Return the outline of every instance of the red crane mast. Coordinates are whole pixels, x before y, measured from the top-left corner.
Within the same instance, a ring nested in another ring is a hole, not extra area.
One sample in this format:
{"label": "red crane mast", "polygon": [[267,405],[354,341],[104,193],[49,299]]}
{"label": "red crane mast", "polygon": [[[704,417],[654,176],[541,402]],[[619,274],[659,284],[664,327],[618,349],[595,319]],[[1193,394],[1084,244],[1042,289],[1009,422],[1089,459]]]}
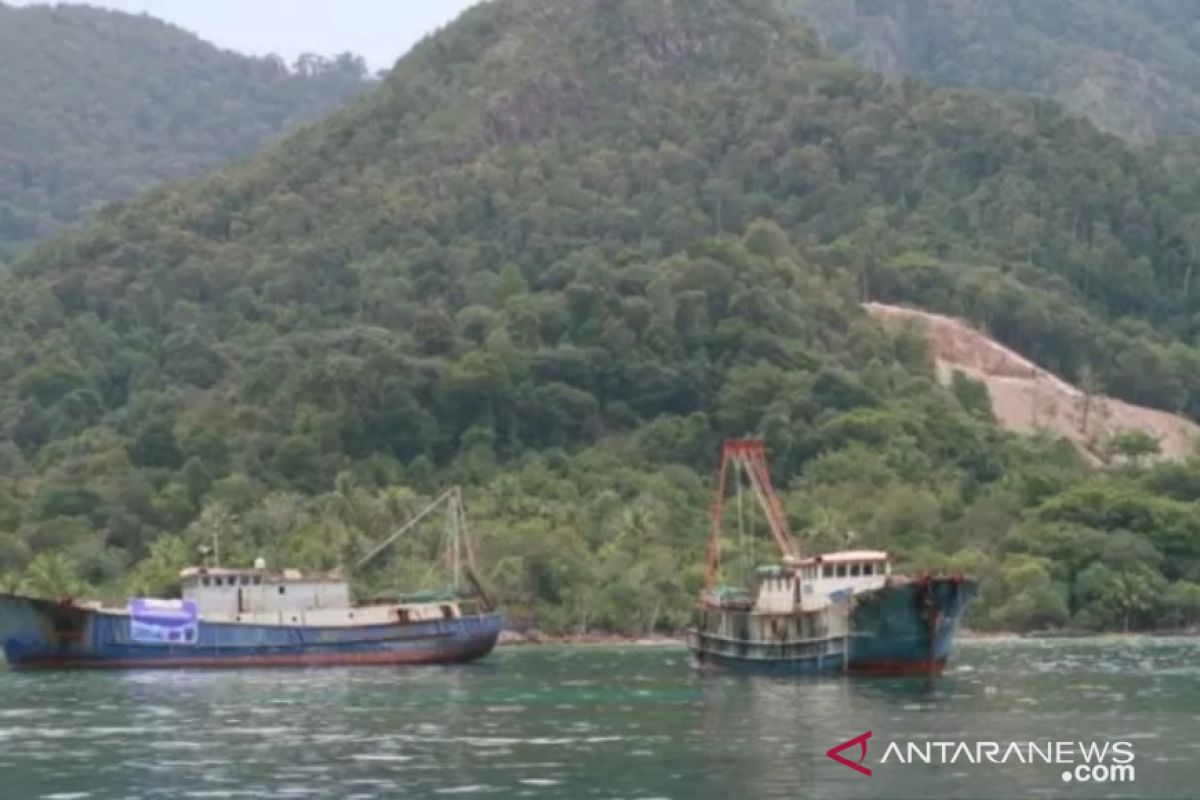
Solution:
{"label": "red crane mast", "polygon": [[713,504],[710,510],[711,515],[705,593],[710,592],[714,588],[720,564],[720,543],[723,511],[730,465],[740,474],[734,479],[741,480],[740,475],[744,473],[765,515],[769,527],[784,560],[792,560],[798,558],[782,503],[771,481],[765,453],[764,442],[760,439],[730,439],[724,443]]}

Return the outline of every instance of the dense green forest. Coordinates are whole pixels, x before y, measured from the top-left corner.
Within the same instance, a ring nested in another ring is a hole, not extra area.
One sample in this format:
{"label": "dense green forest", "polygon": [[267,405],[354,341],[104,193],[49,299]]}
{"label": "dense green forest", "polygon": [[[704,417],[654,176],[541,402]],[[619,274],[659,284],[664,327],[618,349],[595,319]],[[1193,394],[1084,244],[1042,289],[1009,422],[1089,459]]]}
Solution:
{"label": "dense green forest", "polygon": [[4,60],[4,76],[0,84],[0,264],[68,224],[87,218],[104,202],[126,199],[163,181],[206,174],[230,162],[250,156],[291,128],[342,107],[370,86],[361,60],[347,55],[333,60],[307,56],[290,69],[277,59],[251,58],[220,50],[179,29],[151,18],[70,5],[15,8],[0,3],[0,51]]}
{"label": "dense green forest", "polygon": [[[1197,623],[1200,609],[1200,463],[1153,465],[1135,454],[1093,471],[1066,442],[1001,434],[984,391],[966,378],[940,388],[920,330],[880,328],[860,309],[863,298],[910,302],[967,315],[1049,368],[1131,399],[1199,415],[1200,353],[1196,346],[1197,180],[1042,101],[999,102],[880,78],[822,54],[813,36],[770,0],[492,0],[417,47],[369,97],[245,164],[102,211],[93,225],[40,246],[0,279],[0,584],[39,593],[165,592],[198,543],[219,532],[227,559],[326,567],[352,560],[448,482],[464,483],[485,574],[515,622],[552,629],[673,630],[684,622],[700,582],[711,480],[722,436],[763,434],[795,529],[808,552],[850,544],[887,547],[912,569],[968,568],[985,584],[970,621],[975,627],[1132,629]],[[424,576],[430,543],[416,536],[359,581],[371,586]],[[765,542],[729,541],[729,580],[770,553]]]}
{"label": "dense green forest", "polygon": [[1200,134],[1200,10],[1192,3],[1175,0],[785,0],[814,26],[829,47],[847,54],[866,67],[895,76],[915,74],[938,85],[1035,94],[1055,100],[1093,119],[1101,128],[1142,143],[1165,135]]}

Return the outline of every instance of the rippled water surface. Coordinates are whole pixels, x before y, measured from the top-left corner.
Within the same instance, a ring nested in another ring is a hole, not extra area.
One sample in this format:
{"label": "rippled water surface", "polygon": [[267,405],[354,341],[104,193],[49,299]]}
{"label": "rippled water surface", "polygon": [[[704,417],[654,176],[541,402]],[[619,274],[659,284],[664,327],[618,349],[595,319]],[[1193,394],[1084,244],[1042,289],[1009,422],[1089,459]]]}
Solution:
{"label": "rippled water surface", "polygon": [[[695,671],[683,649],[664,647],[520,648],[501,650],[483,663],[461,667],[295,671],[74,673],[16,674],[0,669],[0,798],[344,798],[348,799],[463,796],[561,798],[1036,797],[1200,798],[1200,643],[1194,640],[965,641],[950,672],[937,680],[829,679],[799,681]],[[879,762],[890,740],[1119,740],[1131,741],[1136,751],[1134,782],[1099,784],[1065,783],[1058,767],[1043,765],[901,765]],[[831,761],[824,753],[831,745],[870,729],[869,778]]]}

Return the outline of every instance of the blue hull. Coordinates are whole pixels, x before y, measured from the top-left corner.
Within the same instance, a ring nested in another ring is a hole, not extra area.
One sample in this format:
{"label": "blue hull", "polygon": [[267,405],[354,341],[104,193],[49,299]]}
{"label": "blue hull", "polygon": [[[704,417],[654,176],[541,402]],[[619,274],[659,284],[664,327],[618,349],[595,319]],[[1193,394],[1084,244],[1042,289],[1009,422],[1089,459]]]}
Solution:
{"label": "blue hull", "polygon": [[953,651],[955,638],[965,607],[978,591],[975,581],[941,578],[927,580],[889,586],[856,596],[852,614],[848,669],[855,672],[903,673],[940,671]]}
{"label": "blue hull", "polygon": [[20,597],[0,596],[0,642],[9,665],[17,669],[58,668],[213,668],[283,666],[368,665],[465,662],[486,656],[494,647],[502,627],[502,618],[494,613],[421,622],[340,627],[273,626],[199,621],[196,642],[187,645],[138,642],[131,634],[131,617],[127,615]]}

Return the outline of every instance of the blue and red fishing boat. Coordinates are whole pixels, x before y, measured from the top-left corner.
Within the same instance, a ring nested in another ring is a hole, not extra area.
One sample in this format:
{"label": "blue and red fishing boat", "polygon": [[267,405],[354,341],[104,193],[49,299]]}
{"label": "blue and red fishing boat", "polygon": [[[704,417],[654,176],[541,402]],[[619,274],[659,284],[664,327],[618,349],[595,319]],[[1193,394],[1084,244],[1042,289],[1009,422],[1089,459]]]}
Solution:
{"label": "blue and red fishing boat", "polygon": [[[960,575],[905,577],[893,574],[889,554],[874,550],[850,550],[800,558],[782,504],[773,488],[761,440],[732,440],[725,444],[712,511],[707,578],[693,625],[688,631],[688,644],[698,663],[738,669],[795,674],[842,672],[888,674],[941,672],[953,650],[955,635],[968,601],[976,594],[977,583]],[[782,563],[756,569],[756,590],[719,585],[722,524],[729,472],[733,470],[740,518],[742,483],[751,487],[782,557]]]}
{"label": "blue and red fishing boat", "polygon": [[459,489],[454,487],[366,555],[360,567],[438,508],[447,507],[447,554],[454,577],[453,591],[405,596],[354,604],[349,583],[340,572],[313,575],[289,569],[270,571],[261,560],[248,570],[206,565],[188,568],[181,575],[181,598],[132,600],[126,607],[111,608],[66,598],[51,600],[0,594],[0,645],[10,666],[17,669],[76,668],[177,668],[423,664],[463,662],[485,657],[494,647],[503,624],[475,577]]}

